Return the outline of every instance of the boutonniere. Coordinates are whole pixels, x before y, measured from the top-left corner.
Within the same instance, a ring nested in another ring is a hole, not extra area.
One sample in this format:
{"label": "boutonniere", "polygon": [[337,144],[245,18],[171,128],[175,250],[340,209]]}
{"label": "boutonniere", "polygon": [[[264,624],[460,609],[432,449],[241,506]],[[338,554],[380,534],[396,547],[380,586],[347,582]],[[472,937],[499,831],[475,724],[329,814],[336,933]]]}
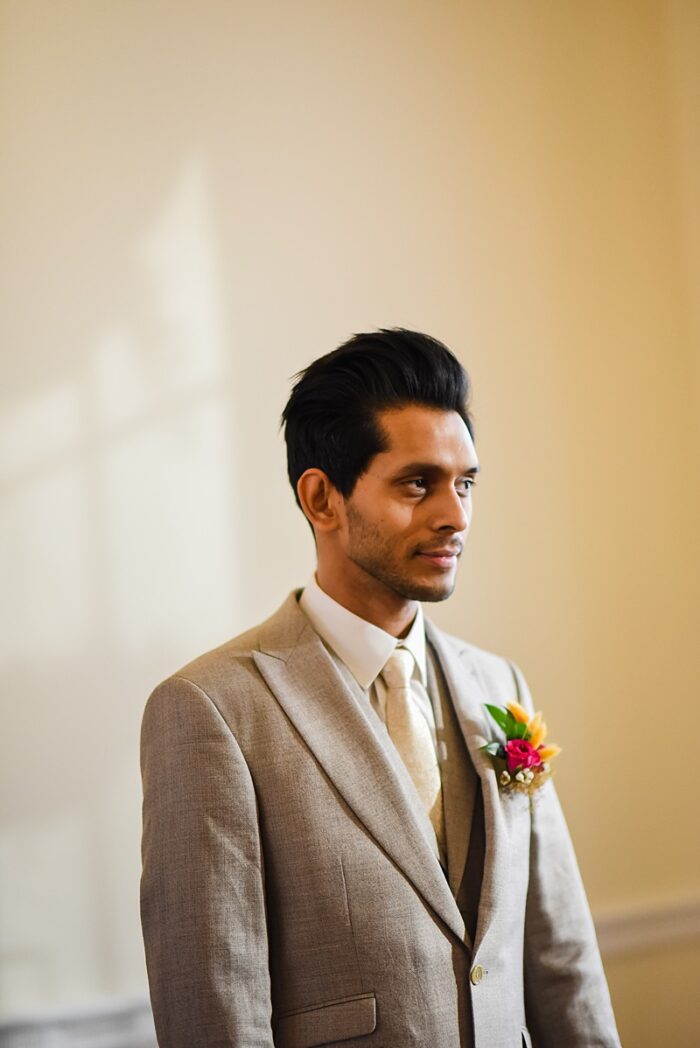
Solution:
{"label": "boutonniere", "polygon": [[486,704],[486,708],[492,718],[505,735],[505,744],[497,741],[488,743],[480,748],[491,757],[498,773],[499,784],[504,791],[518,791],[530,794],[543,785],[551,773],[550,763],[562,750],[555,744],[544,745],[547,729],[540,712],[531,717],[526,709],[517,702],[510,702],[504,708]]}

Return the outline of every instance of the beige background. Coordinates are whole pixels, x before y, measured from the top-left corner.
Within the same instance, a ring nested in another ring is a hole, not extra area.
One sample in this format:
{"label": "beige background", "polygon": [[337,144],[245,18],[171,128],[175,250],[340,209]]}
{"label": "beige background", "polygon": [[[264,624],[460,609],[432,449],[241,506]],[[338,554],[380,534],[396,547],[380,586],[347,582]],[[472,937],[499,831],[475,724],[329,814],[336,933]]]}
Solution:
{"label": "beige background", "polygon": [[[139,995],[146,989],[137,908],[140,819],[137,750],[140,713],[151,686],[176,667],[270,612],[313,568],[311,539],[286,484],[278,420],[292,373],[357,330],[389,325],[416,326],[451,344],[472,375],[482,477],[460,584],[451,602],[430,610],[438,624],[519,661],[564,753],[557,776],[597,920],[627,927],[627,947],[612,943],[605,958],[624,1043],[634,1048],[697,1043],[700,875],[694,739],[699,677],[700,247],[699,189],[700,3],[633,0],[434,2],[347,0],[287,3],[1,0],[0,10],[0,234],[2,279],[0,403],[2,730],[0,734],[0,1017]],[[645,938],[646,914],[662,915],[660,942]]]}

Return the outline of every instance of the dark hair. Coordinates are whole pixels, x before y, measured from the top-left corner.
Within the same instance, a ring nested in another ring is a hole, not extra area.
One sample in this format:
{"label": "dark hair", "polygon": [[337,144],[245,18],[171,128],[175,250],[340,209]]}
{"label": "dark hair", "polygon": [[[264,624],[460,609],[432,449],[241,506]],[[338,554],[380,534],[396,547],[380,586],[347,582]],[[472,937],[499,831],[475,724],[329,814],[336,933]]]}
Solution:
{"label": "dark hair", "polygon": [[461,416],[473,438],[473,425],[468,409],[470,387],[467,374],[457,359],[444,344],[424,334],[399,328],[356,335],[333,351],[316,360],[294,377],[295,383],[282,415],[287,451],[288,476],[296,496],[298,478],[308,469],[314,467],[325,472],[335,487],[347,498],[374,456],[386,448],[386,437],[377,422],[376,413],[387,408],[418,404],[456,412]]}

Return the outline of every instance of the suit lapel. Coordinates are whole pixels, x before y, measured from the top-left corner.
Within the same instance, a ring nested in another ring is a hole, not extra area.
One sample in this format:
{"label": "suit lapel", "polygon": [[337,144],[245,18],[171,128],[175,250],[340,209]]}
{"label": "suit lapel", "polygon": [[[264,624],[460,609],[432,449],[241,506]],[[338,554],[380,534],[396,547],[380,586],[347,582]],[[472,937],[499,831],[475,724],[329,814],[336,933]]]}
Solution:
{"label": "suit lapel", "polygon": [[465,925],[454,897],[426,838],[425,832],[401,784],[402,780],[388,753],[382,746],[369,721],[339,675],[331,657],[297,604],[293,593],[284,606],[262,629],[258,651],[253,651],[253,657],[262,676],[289,718],[345,801],[382,849],[403,872],[428,904],[462,942],[465,936]]}
{"label": "suit lapel", "polygon": [[435,667],[433,663],[434,653],[431,647],[431,656],[428,660],[428,682],[434,708],[443,796],[448,862],[448,879],[453,894],[458,897],[467,857],[475,794],[475,774],[471,769],[471,760],[467,753],[462,734],[454,713],[454,706],[439,666]]}
{"label": "suit lapel", "polygon": [[453,703],[456,715],[472,761],[480,780],[483,803],[485,854],[474,949],[478,948],[489,928],[497,900],[507,897],[510,850],[509,836],[494,768],[488,756],[481,752],[481,747],[491,740],[484,708],[484,702],[500,700],[485,693],[467,645],[460,651],[431,623],[426,621],[427,635],[438,656]]}

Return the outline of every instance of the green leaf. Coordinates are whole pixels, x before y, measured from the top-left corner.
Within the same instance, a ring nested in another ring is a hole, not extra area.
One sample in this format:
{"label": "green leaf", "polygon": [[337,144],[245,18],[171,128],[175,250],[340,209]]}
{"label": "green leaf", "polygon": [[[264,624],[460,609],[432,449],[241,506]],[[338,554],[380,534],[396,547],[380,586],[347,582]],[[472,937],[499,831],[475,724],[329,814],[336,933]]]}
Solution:
{"label": "green leaf", "polygon": [[501,744],[497,742],[491,742],[480,748],[480,749],[488,754],[493,757],[499,756],[499,752],[502,748]]}
{"label": "green leaf", "polygon": [[510,739],[517,737],[517,732],[519,727],[519,723],[510,711],[506,710],[506,723],[505,730],[507,738]]}
{"label": "green leaf", "polygon": [[512,719],[512,715],[506,709],[485,703],[486,708],[494,721],[507,735],[508,718]]}
{"label": "green leaf", "polygon": [[508,709],[503,709],[504,719],[503,729],[508,740],[524,738],[527,732],[527,726],[516,719]]}

